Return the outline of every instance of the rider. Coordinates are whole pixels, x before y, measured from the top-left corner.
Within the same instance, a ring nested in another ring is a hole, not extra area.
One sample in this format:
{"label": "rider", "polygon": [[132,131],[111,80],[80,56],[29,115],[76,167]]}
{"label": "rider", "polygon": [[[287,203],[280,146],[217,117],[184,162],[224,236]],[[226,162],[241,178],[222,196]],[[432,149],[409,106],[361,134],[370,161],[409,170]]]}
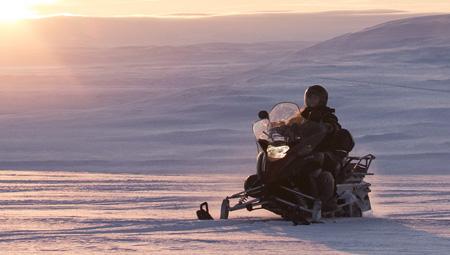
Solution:
{"label": "rider", "polygon": [[320,85],[314,85],[306,89],[304,96],[304,106],[300,115],[306,120],[323,123],[327,126],[328,132],[327,136],[321,144],[317,147],[315,152],[312,157],[311,163],[308,168],[307,178],[301,178],[302,182],[299,186],[307,187],[304,192],[314,197],[319,198],[322,202],[322,210],[329,211],[336,209],[337,204],[335,196],[335,177],[337,176],[343,160],[354,146],[353,140],[350,134],[347,130],[341,128],[337,118],[334,114],[335,110],[327,106],[328,100],[328,93],[326,89]]}

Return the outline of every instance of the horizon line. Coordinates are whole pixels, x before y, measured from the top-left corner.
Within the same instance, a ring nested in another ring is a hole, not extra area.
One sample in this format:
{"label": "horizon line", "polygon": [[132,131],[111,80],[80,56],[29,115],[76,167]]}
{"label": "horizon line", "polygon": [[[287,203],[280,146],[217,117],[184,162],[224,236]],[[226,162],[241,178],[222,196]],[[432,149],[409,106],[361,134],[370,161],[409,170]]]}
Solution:
{"label": "horizon line", "polygon": [[359,15],[383,15],[381,14],[390,15],[441,15],[450,14],[450,12],[412,12],[403,10],[387,9],[378,9],[356,10],[344,10],[323,11],[317,12],[307,12],[285,11],[266,11],[234,13],[215,14],[211,13],[176,13],[164,15],[143,15],[139,14],[125,15],[97,16],[68,13],[62,13],[46,15],[38,15],[21,19],[21,21],[34,20],[46,19],[50,18],[71,17],[88,18],[111,19],[118,18],[116,19],[125,18],[137,18],[160,19],[201,19],[222,17],[245,16],[272,15],[278,15],[282,14],[287,15],[308,15],[329,14],[333,14],[340,15],[338,14]]}

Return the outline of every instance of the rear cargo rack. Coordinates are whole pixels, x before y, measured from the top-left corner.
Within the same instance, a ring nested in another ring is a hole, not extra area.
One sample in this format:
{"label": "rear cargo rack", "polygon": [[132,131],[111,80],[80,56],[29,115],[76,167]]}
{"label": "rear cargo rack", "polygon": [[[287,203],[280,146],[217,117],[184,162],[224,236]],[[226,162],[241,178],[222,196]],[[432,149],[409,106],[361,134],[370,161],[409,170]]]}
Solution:
{"label": "rear cargo rack", "polygon": [[367,172],[372,162],[376,157],[372,154],[368,154],[362,157],[357,157],[351,156],[347,157],[347,161],[344,166],[345,167],[351,164],[353,165],[351,170],[353,174],[360,175],[373,175],[373,173],[369,173]]}

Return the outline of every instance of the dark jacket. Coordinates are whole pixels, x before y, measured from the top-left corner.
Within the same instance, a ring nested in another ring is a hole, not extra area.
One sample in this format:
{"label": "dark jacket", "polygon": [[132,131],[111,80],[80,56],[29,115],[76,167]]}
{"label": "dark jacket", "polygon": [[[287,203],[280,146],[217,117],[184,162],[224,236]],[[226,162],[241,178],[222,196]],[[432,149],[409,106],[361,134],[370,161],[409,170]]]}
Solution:
{"label": "dark jacket", "polygon": [[302,110],[301,115],[304,119],[318,122],[322,122],[327,123],[330,129],[330,133],[333,133],[341,128],[340,124],[338,123],[338,119],[335,115],[335,109],[324,106],[319,106],[321,107],[307,107]]}
{"label": "dark jacket", "polygon": [[343,160],[353,148],[354,144],[352,136],[346,129],[342,129],[335,114],[335,110],[325,106],[311,108],[311,107],[304,108],[301,114],[304,119],[312,121],[325,123],[329,129],[329,134],[317,148],[317,152],[320,152],[323,159],[321,163],[323,170],[329,171],[336,176],[342,165]]}

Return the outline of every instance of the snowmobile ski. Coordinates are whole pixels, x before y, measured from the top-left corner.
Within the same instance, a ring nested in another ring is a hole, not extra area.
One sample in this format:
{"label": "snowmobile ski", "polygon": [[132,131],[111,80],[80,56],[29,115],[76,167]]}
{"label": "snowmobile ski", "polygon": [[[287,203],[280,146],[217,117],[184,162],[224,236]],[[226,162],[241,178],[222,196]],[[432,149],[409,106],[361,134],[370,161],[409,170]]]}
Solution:
{"label": "snowmobile ski", "polygon": [[213,220],[213,217],[210,215],[209,210],[208,204],[207,202],[203,202],[200,206],[200,208],[196,213],[199,220]]}

